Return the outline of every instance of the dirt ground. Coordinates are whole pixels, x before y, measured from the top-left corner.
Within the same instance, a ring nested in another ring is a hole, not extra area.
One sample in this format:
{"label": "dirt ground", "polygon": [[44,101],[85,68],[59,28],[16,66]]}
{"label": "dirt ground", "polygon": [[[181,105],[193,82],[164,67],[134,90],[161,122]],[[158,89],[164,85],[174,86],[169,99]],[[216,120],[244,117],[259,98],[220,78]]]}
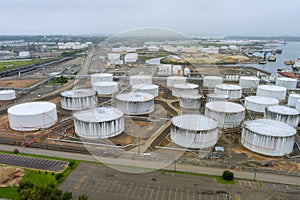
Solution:
{"label": "dirt ground", "polygon": [[10,79],[8,80],[0,80],[0,87],[9,87],[24,88],[29,87],[43,80],[41,79]]}
{"label": "dirt ground", "polygon": [[18,186],[21,180],[24,175],[24,170],[20,168],[10,167],[8,167],[0,166],[0,187]]}

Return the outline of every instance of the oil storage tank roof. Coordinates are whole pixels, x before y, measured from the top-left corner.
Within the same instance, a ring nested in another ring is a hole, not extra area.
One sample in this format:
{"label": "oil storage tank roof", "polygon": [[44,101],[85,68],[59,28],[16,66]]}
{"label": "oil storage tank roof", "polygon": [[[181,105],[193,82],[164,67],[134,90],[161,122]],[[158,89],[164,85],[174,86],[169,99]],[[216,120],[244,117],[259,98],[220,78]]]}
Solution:
{"label": "oil storage tank roof", "polygon": [[65,91],[61,93],[61,96],[73,98],[85,97],[94,95],[97,93],[93,90],[87,89],[79,89],[77,90],[73,90]]}
{"label": "oil storage tank roof", "polygon": [[214,120],[208,117],[201,115],[189,114],[185,114],[187,115],[180,115],[172,118],[172,124],[183,129],[190,130],[195,130],[199,131],[204,130],[210,130],[218,127],[218,123]]}
{"label": "oil storage tank roof", "polygon": [[221,102],[217,101],[215,102],[211,102],[206,104],[206,107],[211,110],[219,112],[230,113],[236,113],[245,111],[245,108],[243,106],[236,103],[226,102]]}
{"label": "oil storage tank roof", "polygon": [[123,112],[115,108],[109,107],[111,108],[103,107],[100,107],[96,108],[82,111],[80,111],[74,114],[74,118],[75,118],[78,120],[86,122],[102,122],[111,121],[119,118],[123,116]]}
{"label": "oil storage tank roof", "polygon": [[54,110],[52,109],[56,109],[56,105],[52,103],[48,102],[30,102],[26,103],[23,103],[9,108],[7,112],[13,115],[23,116],[36,115],[48,112]]}
{"label": "oil storage tank roof", "polygon": [[277,105],[278,106],[271,106],[267,107],[267,110],[271,112],[280,114],[285,115],[299,115],[300,113],[300,111],[299,111],[296,109],[285,106],[281,106]]}
{"label": "oil storage tank roof", "polygon": [[142,102],[149,101],[154,99],[154,96],[150,94],[146,93],[138,93],[132,92],[130,93],[120,94],[116,96],[117,99],[122,101],[135,102]]}
{"label": "oil storage tank roof", "polygon": [[265,135],[265,136],[282,137],[287,137],[292,136],[296,134],[296,129],[289,125],[285,123],[277,121],[266,119],[255,119],[257,120],[248,121],[244,122],[244,126],[249,130],[258,134]]}

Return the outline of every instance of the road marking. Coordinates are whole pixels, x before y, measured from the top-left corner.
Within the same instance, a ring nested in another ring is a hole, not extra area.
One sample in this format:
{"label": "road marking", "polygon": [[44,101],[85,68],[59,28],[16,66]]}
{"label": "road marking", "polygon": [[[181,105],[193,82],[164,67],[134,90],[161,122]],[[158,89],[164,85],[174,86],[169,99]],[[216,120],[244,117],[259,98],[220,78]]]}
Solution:
{"label": "road marking", "polygon": [[100,191],[104,185],[105,183],[105,181],[103,181],[102,185],[98,188],[97,192],[101,192]]}
{"label": "road marking", "polygon": [[163,199],[166,187],[164,187],[163,194],[162,193],[162,198],[160,199]]}
{"label": "road marking", "polygon": [[87,177],[85,176],[83,176],[76,184],[74,187],[74,188],[76,191],[85,180]]}
{"label": "road marking", "polygon": [[139,198],[142,190],[143,188],[143,184],[142,187],[140,189],[137,197]]}
{"label": "road marking", "polygon": [[150,199],[153,199],[151,198],[153,193],[153,189],[151,189]]}
{"label": "road marking", "polygon": [[171,190],[172,192],[171,186],[170,188],[168,198],[170,200]]}
{"label": "road marking", "polygon": [[106,186],[104,190],[103,189],[104,192],[108,190],[108,188],[112,181],[110,179]]}
{"label": "road marking", "polygon": [[195,200],[195,190],[193,190],[193,200]]}
{"label": "road marking", "polygon": [[183,190],[181,188],[181,193],[180,200],[182,200],[183,196]]}
{"label": "road marking", "polygon": [[113,192],[113,189],[116,184],[117,187],[118,183],[117,180],[115,180],[111,188],[111,192]]}
{"label": "road marking", "polygon": [[121,183],[117,184],[119,185],[117,190],[118,192],[122,184]]}
{"label": "road marking", "polygon": [[175,192],[174,199],[176,200],[177,196],[177,189],[176,187]]}
{"label": "road marking", "polygon": [[160,186],[159,186],[156,197],[156,200],[157,200],[160,192]]}
{"label": "road marking", "polygon": [[287,187],[285,188],[289,190],[290,188],[289,189],[288,185],[284,185]]}
{"label": "road marking", "polygon": [[147,191],[148,191],[149,187],[149,186],[148,184],[144,195],[144,199],[145,199]]}
{"label": "road marking", "polygon": [[125,183],[124,186],[122,190],[122,192],[123,194],[125,190],[127,185]]}
{"label": "road marking", "polygon": [[132,186],[133,184],[132,182],[129,187],[127,195],[128,194],[129,194]]}
{"label": "road marking", "polygon": [[131,196],[134,197],[134,195],[138,186],[138,185],[139,184],[135,185],[134,190]]}

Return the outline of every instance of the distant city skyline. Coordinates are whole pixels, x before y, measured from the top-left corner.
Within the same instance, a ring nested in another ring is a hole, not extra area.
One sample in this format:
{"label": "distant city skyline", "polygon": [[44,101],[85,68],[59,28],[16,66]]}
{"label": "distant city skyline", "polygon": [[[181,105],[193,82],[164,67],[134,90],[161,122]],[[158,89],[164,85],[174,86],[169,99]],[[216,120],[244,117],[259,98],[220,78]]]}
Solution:
{"label": "distant city skyline", "polygon": [[232,35],[263,36],[279,36],[283,35],[300,36],[300,30],[298,27],[300,1],[296,0],[290,0],[286,1],[280,0],[254,0],[250,1],[232,0],[213,0],[209,1],[199,0],[103,0],[91,0],[87,1],[77,0],[67,0],[63,1],[55,0],[2,0],[0,10],[0,35],[49,35],[53,34],[72,35],[95,34],[115,34],[133,29],[144,27],[155,27],[171,29],[178,31],[190,36],[215,37],[220,37]]}

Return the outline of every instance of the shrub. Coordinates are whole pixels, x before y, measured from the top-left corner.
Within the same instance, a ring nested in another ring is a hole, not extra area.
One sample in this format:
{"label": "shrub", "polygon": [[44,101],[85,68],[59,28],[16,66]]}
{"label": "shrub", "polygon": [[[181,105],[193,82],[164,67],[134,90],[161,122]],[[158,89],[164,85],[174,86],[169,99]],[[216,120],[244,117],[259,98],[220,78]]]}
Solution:
{"label": "shrub", "polygon": [[16,154],[20,153],[19,152],[19,151],[16,147],[14,150],[15,155]]}
{"label": "shrub", "polygon": [[227,170],[223,171],[222,179],[223,178],[225,180],[233,180],[234,179],[234,175],[233,172]]}
{"label": "shrub", "polygon": [[63,173],[59,173],[55,175],[55,179],[58,180],[59,180],[64,177]]}

